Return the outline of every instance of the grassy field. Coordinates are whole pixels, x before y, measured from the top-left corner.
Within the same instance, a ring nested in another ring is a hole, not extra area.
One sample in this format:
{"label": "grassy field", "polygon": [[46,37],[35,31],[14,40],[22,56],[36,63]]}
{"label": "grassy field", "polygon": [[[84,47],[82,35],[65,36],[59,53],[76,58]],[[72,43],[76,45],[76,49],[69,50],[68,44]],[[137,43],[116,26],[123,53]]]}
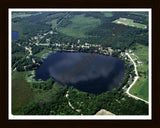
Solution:
{"label": "grassy field", "polygon": [[46,48],[44,49],[40,52],[36,54],[35,55],[35,56],[40,57],[41,57],[45,54],[50,52],[52,51]]}
{"label": "grassy field", "polygon": [[19,57],[24,57],[25,55],[25,54],[21,52],[17,52],[17,53],[12,54],[12,56]]}
{"label": "grassy field", "polygon": [[32,92],[29,86],[29,83],[26,82],[25,77],[25,75],[29,72],[18,72],[14,71],[12,74],[12,114],[15,114],[19,112],[20,108],[21,108],[30,102],[34,99],[34,92]]}
{"label": "grassy field", "polygon": [[148,69],[149,71],[148,65],[149,67],[148,62],[149,62],[148,55],[148,47],[140,44],[135,44],[137,45],[132,46],[136,48],[133,52],[134,54],[138,56],[138,61],[141,61],[142,63],[142,65],[141,66],[137,66],[137,69],[139,73],[138,73],[140,77],[134,86],[130,89],[130,93],[139,97],[143,99],[148,101],[148,90],[149,86],[148,75]]}
{"label": "grassy field", "polygon": [[77,15],[70,19],[70,21],[71,21],[73,22],[65,27],[61,28],[58,29],[58,31],[69,36],[75,37],[78,38],[83,37],[81,38],[85,37],[88,37],[88,35],[86,35],[86,31],[87,32],[93,29],[97,26],[101,24],[101,23],[100,19],[98,19],[91,17],[85,17],[83,13],[82,15]]}
{"label": "grassy field", "polygon": [[51,24],[52,26],[53,31],[54,29],[57,25],[57,19],[55,19],[49,22],[47,22],[47,24]]}
{"label": "grassy field", "polygon": [[14,13],[12,14],[12,18],[20,17],[21,18],[28,17],[28,16],[41,14],[41,12],[39,12],[32,14],[28,14],[24,12],[20,12],[22,13]]}
{"label": "grassy field", "polygon": [[113,23],[122,24],[133,27],[142,28],[140,29],[145,29],[148,27],[146,25],[138,23],[133,22],[133,20],[131,19],[124,18],[120,18],[114,21],[113,22]]}
{"label": "grassy field", "polygon": [[29,103],[33,101],[41,102],[42,103],[50,101],[53,96],[63,88],[63,86],[56,82],[53,84],[52,89],[51,89],[47,91],[32,91],[30,87],[30,82],[34,82],[32,81],[26,80],[28,74],[31,74],[32,71],[20,72],[15,71],[13,72],[12,73],[12,114],[14,114],[15,115],[20,113],[21,108],[28,104]]}
{"label": "grassy field", "polygon": [[112,17],[113,16],[112,12],[101,12],[103,13],[105,17]]}
{"label": "grassy field", "polygon": [[20,23],[16,22],[18,23],[12,23],[12,31],[16,31],[19,32],[19,38],[23,38],[24,37],[22,27],[21,29]]}
{"label": "grassy field", "polygon": [[60,85],[59,83],[55,82],[52,87],[53,88],[47,91],[36,92],[35,99],[36,101],[40,101],[42,103],[46,103],[50,101],[55,94],[61,90],[64,86]]}

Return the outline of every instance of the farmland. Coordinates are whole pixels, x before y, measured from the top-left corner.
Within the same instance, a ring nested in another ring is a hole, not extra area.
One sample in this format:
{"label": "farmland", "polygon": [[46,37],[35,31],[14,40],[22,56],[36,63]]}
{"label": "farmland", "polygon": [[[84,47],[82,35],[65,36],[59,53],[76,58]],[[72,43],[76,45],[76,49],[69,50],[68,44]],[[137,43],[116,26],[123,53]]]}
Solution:
{"label": "farmland", "polygon": [[142,65],[137,67],[138,72],[140,77],[139,79],[133,87],[131,88],[130,93],[139,97],[143,99],[148,101],[148,92],[149,94],[148,90],[149,86],[148,88],[149,84],[147,83],[149,83],[148,78],[149,74],[148,65],[149,61],[148,63],[148,47],[143,45],[137,44],[133,47],[135,47],[134,54],[138,56],[138,60],[142,62]]}
{"label": "farmland", "polygon": [[121,24],[133,27],[144,29],[148,28],[147,27],[146,25],[138,23],[136,23],[131,19],[124,18],[120,18],[112,22],[114,23]]}

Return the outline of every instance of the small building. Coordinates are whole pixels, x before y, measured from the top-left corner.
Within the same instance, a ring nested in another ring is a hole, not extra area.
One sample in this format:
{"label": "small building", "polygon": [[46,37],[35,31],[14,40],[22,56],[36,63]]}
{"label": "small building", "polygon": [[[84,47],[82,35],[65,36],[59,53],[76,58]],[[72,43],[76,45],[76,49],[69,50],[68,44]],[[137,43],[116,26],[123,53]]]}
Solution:
{"label": "small building", "polygon": [[142,65],[142,62],[138,61],[137,62],[137,63],[139,66]]}

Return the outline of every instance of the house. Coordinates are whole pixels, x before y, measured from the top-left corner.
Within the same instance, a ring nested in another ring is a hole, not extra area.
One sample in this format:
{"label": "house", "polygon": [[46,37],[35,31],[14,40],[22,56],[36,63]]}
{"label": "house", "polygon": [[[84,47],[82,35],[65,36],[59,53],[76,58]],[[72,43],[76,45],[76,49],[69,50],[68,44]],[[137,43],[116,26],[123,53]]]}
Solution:
{"label": "house", "polygon": [[80,43],[80,39],[78,39],[77,43],[79,44]]}
{"label": "house", "polygon": [[137,63],[139,66],[142,65],[142,62],[138,61],[137,62]]}

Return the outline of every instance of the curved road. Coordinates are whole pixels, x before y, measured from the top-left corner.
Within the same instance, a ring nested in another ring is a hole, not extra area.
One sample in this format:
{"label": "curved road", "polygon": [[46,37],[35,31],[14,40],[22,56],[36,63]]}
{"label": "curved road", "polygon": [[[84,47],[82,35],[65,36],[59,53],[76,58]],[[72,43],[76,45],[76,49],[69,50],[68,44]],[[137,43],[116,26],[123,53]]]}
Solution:
{"label": "curved road", "polygon": [[135,77],[133,82],[129,87],[126,92],[127,94],[137,100],[140,100],[148,104],[149,102],[145,100],[133,95],[129,93],[130,88],[131,89],[138,79],[139,78],[138,73],[136,68],[136,64],[133,60],[129,54],[130,53],[126,53],[126,54],[130,59],[133,63],[134,64],[134,68],[136,76]]}

